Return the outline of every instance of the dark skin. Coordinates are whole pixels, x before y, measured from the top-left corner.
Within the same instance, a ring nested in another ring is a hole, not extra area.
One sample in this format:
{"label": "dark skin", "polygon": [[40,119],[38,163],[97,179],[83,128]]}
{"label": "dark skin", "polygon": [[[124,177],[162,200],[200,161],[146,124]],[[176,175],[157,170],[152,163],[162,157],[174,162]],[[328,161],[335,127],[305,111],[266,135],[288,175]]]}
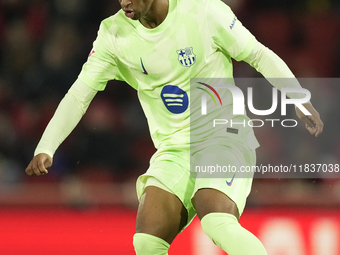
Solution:
{"label": "dark skin", "polygon": [[156,27],[162,23],[167,16],[169,4],[168,0],[121,0],[120,2],[123,12],[127,13],[128,17],[134,20],[138,20],[147,28],[151,29]]}
{"label": "dark skin", "polygon": [[[146,233],[160,238],[171,244],[174,239],[181,230],[186,225],[188,217],[187,211],[177,196],[159,188],[154,186],[148,186],[145,190],[140,202],[137,214],[136,227],[136,233]],[[213,212],[219,212],[232,214],[239,219],[239,214],[235,203],[223,193],[214,189],[199,189],[194,196],[194,203],[199,219],[201,219],[206,215]]]}
{"label": "dark skin", "polygon": [[[136,224],[136,232],[150,234],[160,238],[171,244],[175,237],[186,224],[188,216],[184,206],[177,196],[173,194],[154,186],[147,186],[142,196],[138,210]],[[151,29],[156,27],[162,23],[167,15],[169,4],[168,0],[121,0],[120,4],[127,17],[134,20],[138,20],[147,28]],[[217,190],[208,188],[198,190],[194,196],[193,201],[199,220],[209,213],[218,212],[232,214],[239,220],[239,213],[236,205],[229,197]],[[323,132],[323,124],[318,113],[311,104],[303,104],[312,115],[306,117],[299,109],[295,110],[298,117],[305,122],[307,130],[314,136],[318,137]],[[44,152],[35,156],[29,164],[25,171],[28,175],[33,176],[33,175],[40,176],[48,173],[48,169],[52,164],[52,158]]]}
{"label": "dark skin", "polygon": [[319,137],[323,131],[324,124],[321,119],[320,116],[320,115],[311,104],[307,103],[302,105],[311,113],[311,115],[307,115],[303,114],[301,110],[297,108],[296,109],[296,113],[297,117],[301,119],[305,124],[306,129],[310,132],[310,134],[316,136],[314,137]]}

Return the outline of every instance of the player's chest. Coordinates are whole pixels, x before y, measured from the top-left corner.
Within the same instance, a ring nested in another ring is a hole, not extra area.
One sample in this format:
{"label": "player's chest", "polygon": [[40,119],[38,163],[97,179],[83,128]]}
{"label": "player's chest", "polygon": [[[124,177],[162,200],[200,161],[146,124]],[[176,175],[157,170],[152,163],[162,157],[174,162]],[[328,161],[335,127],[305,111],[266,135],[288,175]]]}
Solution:
{"label": "player's chest", "polygon": [[202,38],[202,35],[193,31],[188,31],[184,25],[183,27],[169,28],[166,32],[148,36],[139,34],[135,31],[129,36],[125,38],[119,38],[116,43],[118,47],[119,60],[122,65],[126,66],[134,76],[144,75],[150,78],[161,79],[180,76],[193,77],[205,60],[207,55],[211,50]]}

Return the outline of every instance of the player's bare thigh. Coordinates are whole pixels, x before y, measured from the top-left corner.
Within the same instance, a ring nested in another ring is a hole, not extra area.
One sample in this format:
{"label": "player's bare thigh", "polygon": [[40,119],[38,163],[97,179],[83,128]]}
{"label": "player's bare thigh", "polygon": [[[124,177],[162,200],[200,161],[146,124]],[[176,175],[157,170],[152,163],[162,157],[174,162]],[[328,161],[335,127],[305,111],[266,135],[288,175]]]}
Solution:
{"label": "player's bare thigh", "polygon": [[154,186],[147,186],[141,198],[137,214],[136,227],[136,233],[146,233],[161,238],[171,244],[176,236],[187,223],[187,211],[177,196],[164,190]]}
{"label": "player's bare thigh", "polygon": [[232,214],[239,220],[239,213],[236,204],[226,195],[220,191],[213,189],[208,188],[198,189],[193,199],[193,203],[197,213],[200,220],[206,215],[210,213],[217,212],[227,213]]}

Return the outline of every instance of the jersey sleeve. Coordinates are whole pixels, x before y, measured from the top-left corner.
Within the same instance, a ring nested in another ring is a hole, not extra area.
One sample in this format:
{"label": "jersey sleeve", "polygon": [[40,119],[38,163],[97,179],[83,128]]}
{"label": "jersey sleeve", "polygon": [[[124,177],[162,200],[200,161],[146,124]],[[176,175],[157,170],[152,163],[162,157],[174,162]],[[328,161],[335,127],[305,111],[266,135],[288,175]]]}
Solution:
{"label": "jersey sleeve", "polygon": [[93,44],[93,48],[90,54],[86,63],[84,64],[79,77],[80,80],[92,88],[98,91],[104,90],[108,81],[115,79],[118,75],[118,70],[116,58],[116,48],[114,44],[114,40],[113,36],[110,36],[110,29],[112,25],[112,22],[109,18],[101,22],[97,37]]}
{"label": "jersey sleeve", "polygon": [[209,30],[214,42],[217,46],[220,51],[238,61],[244,60],[250,53],[255,44],[256,39],[242,24],[237,18],[230,8],[226,4],[219,0],[209,0],[207,11],[207,22],[209,25]]}
{"label": "jersey sleeve", "polygon": [[82,117],[85,113],[90,103],[96,94],[97,92],[79,80],[76,80],[60,103],[54,115],[47,126],[43,134],[35,151],[34,155],[38,155],[40,153],[45,153],[52,157],[59,146],[66,138],[72,131],[76,126]]}

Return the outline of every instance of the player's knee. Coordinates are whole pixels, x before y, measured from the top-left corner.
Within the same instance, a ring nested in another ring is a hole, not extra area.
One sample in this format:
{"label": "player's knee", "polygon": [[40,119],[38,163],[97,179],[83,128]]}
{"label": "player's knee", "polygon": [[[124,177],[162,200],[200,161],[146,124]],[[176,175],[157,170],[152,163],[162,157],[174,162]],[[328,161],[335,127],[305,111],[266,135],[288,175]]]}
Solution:
{"label": "player's knee", "polygon": [[213,242],[229,254],[232,255],[238,254],[250,255],[254,254],[259,255],[268,255],[263,245],[257,237],[247,230],[242,227],[238,222],[235,216],[230,214],[224,213],[210,213],[202,218],[201,222],[203,231],[206,233]]}
{"label": "player's knee", "polygon": [[148,234],[142,233],[136,233],[133,238],[133,243],[135,251],[137,255],[151,255],[149,254],[156,255],[167,255],[168,250],[170,246],[167,242],[162,239]]}
{"label": "player's knee", "polygon": [[210,239],[216,244],[217,244],[215,240],[220,238],[220,236],[227,237],[225,236],[231,234],[234,225],[239,225],[239,224],[235,216],[230,214],[224,213],[209,213],[202,218],[201,223],[203,231],[207,234]]}

